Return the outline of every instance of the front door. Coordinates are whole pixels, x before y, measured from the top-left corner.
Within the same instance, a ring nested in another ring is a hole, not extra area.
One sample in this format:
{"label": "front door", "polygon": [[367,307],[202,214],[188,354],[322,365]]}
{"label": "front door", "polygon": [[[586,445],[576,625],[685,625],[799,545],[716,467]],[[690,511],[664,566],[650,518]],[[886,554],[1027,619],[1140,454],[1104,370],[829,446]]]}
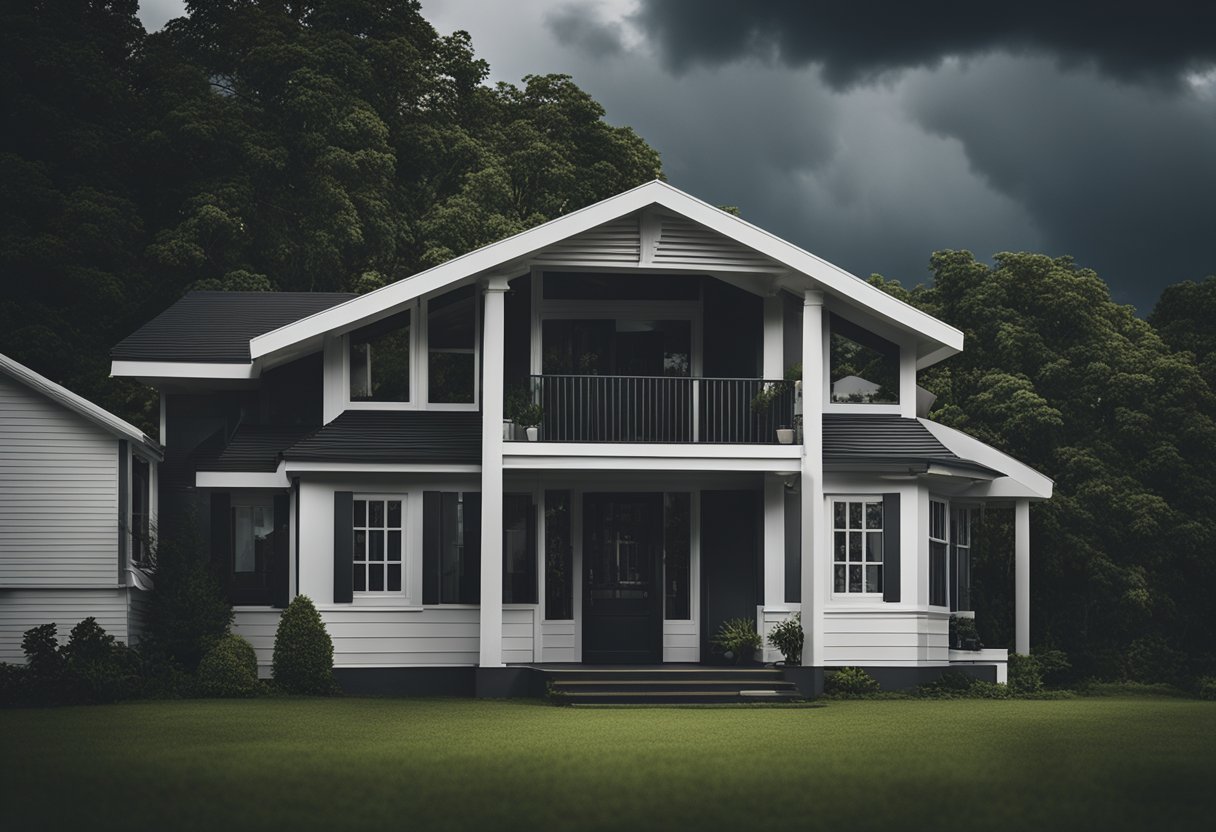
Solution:
{"label": "front door", "polygon": [[589,493],[584,496],[584,582],[583,661],[590,664],[607,663],[659,663],[662,659],[662,593],[663,497],[662,493]]}

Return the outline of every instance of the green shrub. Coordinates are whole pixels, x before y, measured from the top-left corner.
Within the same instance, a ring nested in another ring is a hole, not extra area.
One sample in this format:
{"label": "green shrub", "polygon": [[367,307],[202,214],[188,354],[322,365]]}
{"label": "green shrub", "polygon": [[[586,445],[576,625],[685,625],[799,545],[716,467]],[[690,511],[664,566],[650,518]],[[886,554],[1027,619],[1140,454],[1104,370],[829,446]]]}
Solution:
{"label": "green shrub", "polygon": [[800,665],[804,639],[804,633],[800,620],[800,613],[796,613],[773,627],[768,634],[768,642],[782,653],[787,665]]}
{"label": "green shrub", "polygon": [[74,701],[97,702],[112,702],[133,697],[139,693],[141,680],[138,654],[106,632],[93,617],[88,617],[77,624],[70,633],[68,643],[61,649],[70,686],[75,689],[68,694]]}
{"label": "green shrub", "polygon": [[282,615],[276,633],[273,656],[272,672],[276,685],[285,692],[297,694],[328,695],[337,691],[333,673],[333,645],[320,616],[310,599],[300,594],[293,600]]}
{"label": "green shrub", "polygon": [[1186,655],[1172,647],[1163,638],[1156,636],[1148,636],[1137,639],[1131,643],[1124,657],[1123,669],[1126,680],[1148,684],[1160,683],[1176,685],[1186,676]]}
{"label": "green shrub", "polygon": [[875,693],[880,690],[880,685],[871,675],[856,667],[844,667],[839,670],[828,675],[825,680],[825,693],[840,696],[857,696]]}
{"label": "green shrub", "polygon": [[1005,699],[1010,697],[1012,692],[1008,686],[983,680],[957,670],[948,670],[936,681],[919,686],[917,692],[919,696],[927,698],[953,699],[968,698]]}
{"label": "green shrub", "polygon": [[198,671],[198,688],[202,695],[212,697],[247,697],[256,695],[260,689],[257,673],[257,659],[253,648],[246,640],[235,634],[229,633],[219,640],[201,660]]}
{"label": "green shrub", "polygon": [[53,622],[29,629],[23,633],[22,646],[31,679],[46,681],[58,681],[64,673],[65,658],[61,652],[57,637],[57,625]]}
{"label": "green shrub", "polygon": [[1065,652],[1061,650],[1044,647],[1033,647],[1031,654],[1038,664],[1043,681],[1055,684],[1063,682],[1071,669],[1071,664]]}
{"label": "green shrub", "polygon": [[1017,695],[1036,693],[1042,690],[1043,686],[1041,668],[1035,656],[1012,653],[1008,657],[1008,685],[1011,692]]}
{"label": "green shrub", "polygon": [[959,649],[977,651],[984,648],[974,618],[952,615],[949,622],[949,641],[952,648]]}
{"label": "green shrub", "polygon": [[745,659],[752,658],[756,649],[760,647],[762,643],[761,638],[755,627],[754,621],[748,618],[735,618],[723,621],[717,633],[712,640],[714,644],[731,653],[739,659]]}
{"label": "green shrub", "polygon": [[27,703],[26,695],[28,670],[24,666],[5,663],[0,663],[0,707],[10,707]]}
{"label": "green shrub", "polygon": [[151,595],[147,639],[139,645],[154,663],[177,663],[192,673],[209,649],[228,632],[233,619],[232,608],[220,583],[212,574],[203,553],[206,549],[199,541],[194,525],[189,523],[181,541],[160,541],[156,555],[155,590]]}
{"label": "green shrub", "polygon": [[1209,700],[1216,700],[1216,676],[1205,676],[1198,679],[1196,685],[1196,694],[1200,699]]}

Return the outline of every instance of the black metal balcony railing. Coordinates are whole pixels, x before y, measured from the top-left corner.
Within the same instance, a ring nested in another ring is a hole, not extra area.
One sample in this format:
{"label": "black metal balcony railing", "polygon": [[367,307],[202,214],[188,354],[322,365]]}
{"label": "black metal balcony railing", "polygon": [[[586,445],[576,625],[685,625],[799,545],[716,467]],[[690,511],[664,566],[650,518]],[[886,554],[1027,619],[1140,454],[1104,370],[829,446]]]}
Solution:
{"label": "black metal balcony railing", "polygon": [[783,380],[716,378],[556,375],[532,375],[533,394],[543,411],[540,438],[545,441],[578,442],[743,443],[777,443],[777,428],[794,428],[794,384]]}

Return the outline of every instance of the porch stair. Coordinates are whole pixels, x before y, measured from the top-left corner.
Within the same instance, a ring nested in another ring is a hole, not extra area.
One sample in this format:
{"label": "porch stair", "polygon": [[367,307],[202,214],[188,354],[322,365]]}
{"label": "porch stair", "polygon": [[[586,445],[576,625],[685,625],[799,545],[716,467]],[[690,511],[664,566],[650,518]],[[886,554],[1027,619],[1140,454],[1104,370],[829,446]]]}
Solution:
{"label": "porch stair", "polygon": [[559,704],[701,704],[798,701],[803,698],[793,683],[785,680],[781,671],[769,668],[715,668],[692,666],[685,668],[655,667],[633,668],[586,668],[558,669],[551,667],[543,667],[551,700]]}

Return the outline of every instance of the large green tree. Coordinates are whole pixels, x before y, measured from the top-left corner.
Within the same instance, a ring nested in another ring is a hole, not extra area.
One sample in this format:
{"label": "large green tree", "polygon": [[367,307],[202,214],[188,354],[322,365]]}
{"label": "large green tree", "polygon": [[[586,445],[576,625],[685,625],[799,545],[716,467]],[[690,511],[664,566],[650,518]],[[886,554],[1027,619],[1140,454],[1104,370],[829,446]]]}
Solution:
{"label": "large green tree", "polygon": [[[1132,308],[1112,302],[1107,285],[1093,272],[1068,259],[1031,254],[998,254],[992,267],[978,261],[968,252],[942,251],[931,257],[932,284],[909,290],[875,277],[883,288],[963,330],[967,350],[922,374],[921,383],[939,396],[931,418],[962,429],[1032,465],[1056,481],[1055,497],[1033,510],[1033,629],[1036,642],[1066,649],[1082,671],[1107,675],[1152,673],[1152,667],[1130,665],[1129,656],[1160,656],[1160,672],[1170,675],[1174,650],[1195,657],[1195,668],[1211,665],[1216,623],[1208,610],[1216,579],[1216,401],[1190,353],[1173,350]],[[1009,527],[997,511],[991,514],[990,550],[981,571],[981,610],[987,604],[992,614],[982,625],[995,643],[1009,643]]]}

